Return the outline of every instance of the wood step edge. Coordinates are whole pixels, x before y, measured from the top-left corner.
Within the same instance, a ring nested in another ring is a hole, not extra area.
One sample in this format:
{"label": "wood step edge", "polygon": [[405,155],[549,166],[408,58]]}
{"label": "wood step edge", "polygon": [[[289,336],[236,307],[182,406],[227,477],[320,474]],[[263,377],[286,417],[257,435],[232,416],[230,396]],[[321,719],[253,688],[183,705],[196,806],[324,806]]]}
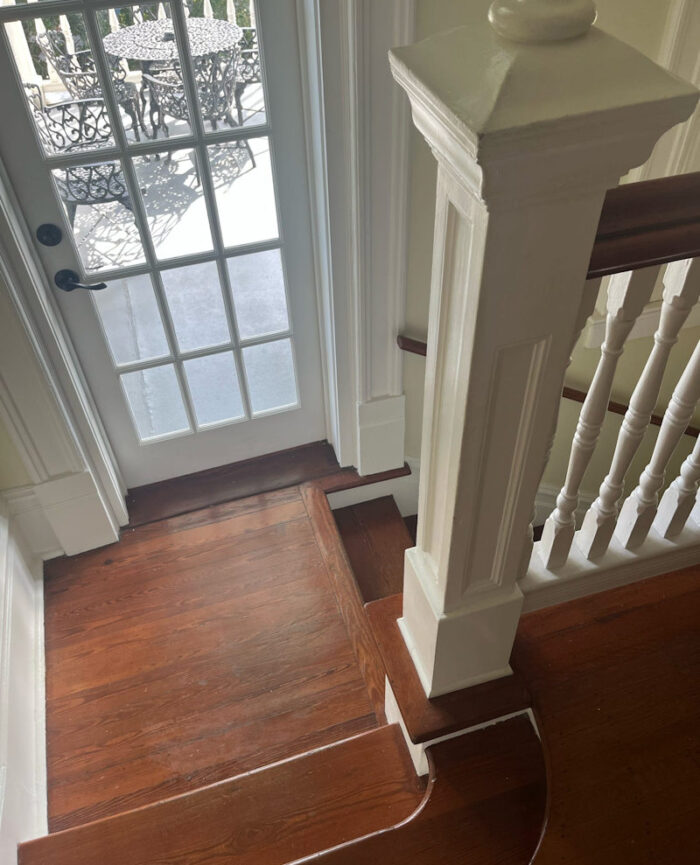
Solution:
{"label": "wood step edge", "polygon": [[351,564],[339,533],[325,490],[316,481],[301,485],[300,490],[336,599],[347,632],[375,714],[380,723],[385,723],[384,700],[385,670],[381,655],[373,634]]}
{"label": "wood step edge", "polygon": [[393,497],[388,495],[334,510],[333,514],[363,600],[365,604],[402,591],[404,552],[413,545],[411,536]]}
{"label": "wood step edge", "polygon": [[528,865],[533,861],[545,827],[547,796],[547,778],[541,744],[528,716],[522,715],[428,747],[427,752],[429,767],[428,784],[423,801],[410,818],[393,827],[352,841],[303,861],[309,865],[400,865],[420,862],[443,865]]}
{"label": "wood step edge", "polygon": [[524,681],[518,673],[434,698],[427,698],[397,623],[402,614],[402,593],[367,604],[366,611],[375,641],[381,654],[384,667],[410,738],[415,743],[422,743],[527,709],[531,706],[531,699]]}
{"label": "wood step edge", "polygon": [[84,865],[88,862],[103,865],[147,865],[165,860],[171,865],[202,865],[223,859],[230,865],[282,865],[406,821],[424,803],[425,787],[416,777],[398,726],[382,727],[165,800],[19,844],[18,865]]}

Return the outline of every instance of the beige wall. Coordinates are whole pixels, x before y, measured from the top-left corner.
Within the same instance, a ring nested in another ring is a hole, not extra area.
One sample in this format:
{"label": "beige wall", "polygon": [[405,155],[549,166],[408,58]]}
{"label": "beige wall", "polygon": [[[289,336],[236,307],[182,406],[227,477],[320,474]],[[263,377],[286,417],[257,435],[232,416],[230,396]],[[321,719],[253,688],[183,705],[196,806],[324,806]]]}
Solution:
{"label": "beige wall", "polygon": [[4,424],[0,421],[0,491],[11,488],[29,484],[31,480],[23,464],[19,453]]}
{"label": "beige wall", "polygon": [[[406,332],[419,338],[425,338],[427,326],[435,187],[435,160],[421,136],[412,129],[410,180],[409,251],[406,314]],[[663,36],[666,18],[673,0],[598,0],[598,25],[656,59]],[[422,406],[425,362],[421,357],[404,355],[404,379],[407,402],[406,450],[408,457],[420,457]],[[416,39],[463,24],[465,6],[481,2],[487,10],[490,0],[417,0]],[[544,481],[555,486],[563,482],[570,443],[580,408],[578,404],[563,400],[557,437]],[[631,341],[621,360],[614,391],[614,399],[627,402],[651,347],[651,339]],[[610,458],[621,418],[611,414],[606,421],[600,445],[584,481],[583,489],[594,489],[600,483]],[[659,409],[665,405],[672,389],[700,334],[700,329],[684,331],[664,382]],[[567,376],[567,383],[584,391],[588,388],[599,357],[599,349],[587,349],[579,344]],[[637,477],[646,463],[656,436],[656,428],[648,433],[630,477]],[[694,440],[685,436],[669,470],[669,477],[673,475],[683,457],[690,451]]]}

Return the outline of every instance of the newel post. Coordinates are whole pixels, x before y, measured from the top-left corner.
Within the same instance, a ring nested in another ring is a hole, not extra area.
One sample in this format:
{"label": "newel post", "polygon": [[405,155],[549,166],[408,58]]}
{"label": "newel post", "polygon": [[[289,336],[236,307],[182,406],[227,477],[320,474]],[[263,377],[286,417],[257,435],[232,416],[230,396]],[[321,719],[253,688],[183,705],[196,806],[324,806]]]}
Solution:
{"label": "newel post", "polygon": [[563,376],[575,337],[589,259],[605,192],[630,168],[645,161],[660,134],[692,113],[697,93],[629,47],[591,26],[595,13],[591,0],[496,0],[488,18],[476,9],[469,24],[390,53],[393,76],[410,97],[414,121],[439,162],[429,323],[417,546],[406,552],[402,630],[428,697],[508,674],[510,652],[523,601],[517,583],[524,559],[532,510],[560,400]]}

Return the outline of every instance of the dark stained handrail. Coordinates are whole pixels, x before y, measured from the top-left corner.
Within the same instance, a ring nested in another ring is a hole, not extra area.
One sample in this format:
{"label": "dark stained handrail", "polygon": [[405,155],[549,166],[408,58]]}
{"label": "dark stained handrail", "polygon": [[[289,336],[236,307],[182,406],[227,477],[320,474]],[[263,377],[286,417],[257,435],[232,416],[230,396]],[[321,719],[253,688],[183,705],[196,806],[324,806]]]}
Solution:
{"label": "dark stained handrail", "polygon": [[621,185],[607,192],[604,203],[588,270],[588,279],[700,256],[700,171],[661,179]]}
{"label": "dark stained handrail", "polygon": [[[589,279],[700,256],[700,171],[661,179],[621,185],[607,192],[603,206],[587,276]],[[427,343],[404,335],[397,335],[397,344],[401,350],[426,357]],[[562,397],[582,403],[588,394],[575,388],[564,387]],[[610,400],[607,407],[609,412],[624,415],[628,409],[627,405]],[[698,438],[700,429],[689,425],[684,434]],[[651,424],[661,426],[662,417],[652,414]]]}
{"label": "dark stained handrail", "polygon": [[[399,348],[405,351],[422,356],[427,356],[427,344],[420,340],[402,335],[398,335],[397,344]],[[587,395],[584,391],[564,386],[562,393],[562,397],[576,402],[583,403]],[[615,401],[609,401],[607,411],[624,416],[630,406]],[[689,425],[685,431],[686,435],[696,438],[700,437],[700,429]],[[663,420],[662,416],[655,414],[651,416],[650,423],[656,426],[660,426]]]}

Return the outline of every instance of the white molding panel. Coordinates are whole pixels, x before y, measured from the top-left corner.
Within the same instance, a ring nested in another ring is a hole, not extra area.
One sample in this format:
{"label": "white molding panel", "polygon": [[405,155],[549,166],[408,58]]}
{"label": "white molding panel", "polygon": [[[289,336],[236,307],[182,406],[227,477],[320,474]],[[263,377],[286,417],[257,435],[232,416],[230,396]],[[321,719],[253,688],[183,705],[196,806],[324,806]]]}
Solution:
{"label": "white molding panel", "polygon": [[4,168],[0,165],[0,370],[0,413],[21,456],[31,480],[36,484],[87,471],[91,474],[97,493],[94,505],[105,525],[96,538],[95,546],[101,545],[107,531],[117,540],[119,527],[129,521],[124,499],[125,492],[108,442],[67,340],[59,314],[36,259]]}
{"label": "white molding panel", "polygon": [[[700,53],[697,48],[700,43],[700,4],[695,0],[673,0],[669,10],[666,27],[657,61],[662,67],[695,85],[700,87]],[[638,181],[700,170],[700,107],[689,120],[675,127],[664,135],[654,149],[648,161],[630,174],[628,180]]]}
{"label": "white molding panel", "polygon": [[[392,84],[387,55],[388,49],[411,40],[415,0],[388,0],[380,4],[364,0],[304,0],[300,5],[299,30],[305,64],[305,110],[310,142],[308,156],[312,178],[319,310],[327,394],[328,436],[342,465],[371,466],[376,472],[403,463],[403,440],[397,446],[399,423],[392,433],[391,460],[377,468],[377,450],[372,436],[362,435],[367,416],[378,410],[364,405],[402,395],[402,361],[396,342],[404,317],[409,151],[408,107],[404,95]],[[401,460],[395,455],[399,445]]]}
{"label": "white molding panel", "polygon": [[40,561],[27,552],[21,533],[9,517],[5,505],[0,501],[0,861],[10,863],[16,861],[16,844],[47,833],[47,788],[46,783],[43,615],[43,590]]}

